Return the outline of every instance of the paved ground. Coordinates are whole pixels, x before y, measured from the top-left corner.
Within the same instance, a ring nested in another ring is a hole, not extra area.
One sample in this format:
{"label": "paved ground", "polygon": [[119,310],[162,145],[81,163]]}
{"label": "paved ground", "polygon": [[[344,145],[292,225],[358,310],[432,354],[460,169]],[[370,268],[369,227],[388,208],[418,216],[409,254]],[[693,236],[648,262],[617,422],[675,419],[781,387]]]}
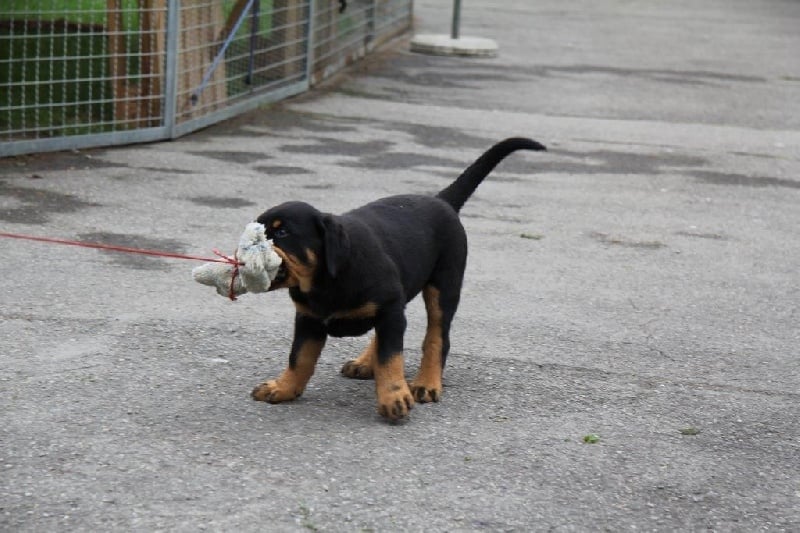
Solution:
{"label": "paved ground", "polygon": [[[388,193],[437,191],[495,140],[512,135],[531,135],[551,147],[549,154],[515,154],[484,183],[462,213],[471,241],[470,262],[441,404],[417,406],[406,424],[391,426],[376,417],[371,383],[350,381],[338,375],[340,365],[362,348],[364,339],[331,341],[303,399],[277,407],[249,400],[251,387],[284,367],[293,309],[285,294],[247,295],[234,305],[190,280],[191,263],[5,240],[0,243],[0,395],[0,529],[18,531],[113,530],[421,531],[638,530],[799,531],[800,527],[800,327],[800,55],[800,2],[785,0],[634,1],[487,0],[464,3],[463,34],[497,39],[501,56],[487,60],[413,56],[400,49],[361,66],[335,86],[171,143],[12,159],[0,162],[0,229],[205,254],[212,247],[232,248],[245,223],[273,203],[300,198],[336,213]],[[415,5],[421,31],[448,33],[449,0],[420,0]],[[419,301],[409,305],[409,368],[416,363],[425,320]]]}

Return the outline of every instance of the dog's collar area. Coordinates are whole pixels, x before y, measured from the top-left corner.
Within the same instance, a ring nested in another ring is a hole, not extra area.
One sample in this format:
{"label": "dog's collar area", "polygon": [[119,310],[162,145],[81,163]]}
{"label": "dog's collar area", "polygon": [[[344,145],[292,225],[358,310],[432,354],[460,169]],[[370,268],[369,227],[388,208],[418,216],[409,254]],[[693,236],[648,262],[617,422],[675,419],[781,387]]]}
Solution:
{"label": "dog's collar area", "polygon": [[272,281],[268,290],[269,291],[275,290],[281,288],[283,283],[288,279],[288,272],[286,267],[283,262],[279,267],[274,279]]}

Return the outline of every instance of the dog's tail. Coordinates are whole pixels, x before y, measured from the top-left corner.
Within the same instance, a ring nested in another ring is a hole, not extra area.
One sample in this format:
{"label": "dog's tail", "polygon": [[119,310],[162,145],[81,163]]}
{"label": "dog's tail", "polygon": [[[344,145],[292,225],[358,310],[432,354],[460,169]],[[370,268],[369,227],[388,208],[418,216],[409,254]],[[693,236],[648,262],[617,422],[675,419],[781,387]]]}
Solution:
{"label": "dog's tail", "polygon": [[547,150],[545,146],[533,140],[525,138],[509,138],[496,144],[484,153],[457,178],[454,182],[436,195],[449,204],[458,212],[467,200],[473,193],[486,176],[507,156],[517,150],[523,149],[541,151]]}

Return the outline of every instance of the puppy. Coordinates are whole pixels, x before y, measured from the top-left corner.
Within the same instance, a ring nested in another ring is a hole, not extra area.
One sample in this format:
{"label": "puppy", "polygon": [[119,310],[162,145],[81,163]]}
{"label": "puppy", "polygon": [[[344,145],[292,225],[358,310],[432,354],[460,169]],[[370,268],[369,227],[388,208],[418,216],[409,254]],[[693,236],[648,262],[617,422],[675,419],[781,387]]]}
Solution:
{"label": "puppy", "polygon": [[[267,235],[283,262],[269,290],[287,288],[296,309],[293,340],[287,368],[277,378],[258,385],[251,394],[255,400],[277,403],[295,399],[303,393],[328,336],[359,336],[374,328],[376,334],[360,355],[343,366],[342,373],[350,378],[375,380],[378,413],[387,419],[398,420],[406,417],[415,402],[438,402],[442,394],[442,373],[450,347],[449,332],[459,301],[467,254],[467,238],[457,213],[480,183],[499,162],[516,150],[546,150],[545,146],[531,139],[511,138],[498,143],[483,154],[452,183],[435,196],[401,195],[380,199],[339,216],[321,212],[304,202],[287,202],[267,210],[256,220],[265,226]],[[406,327],[405,305],[422,291],[427,313],[427,329],[423,344],[420,369],[408,384],[404,375],[403,340]]]}

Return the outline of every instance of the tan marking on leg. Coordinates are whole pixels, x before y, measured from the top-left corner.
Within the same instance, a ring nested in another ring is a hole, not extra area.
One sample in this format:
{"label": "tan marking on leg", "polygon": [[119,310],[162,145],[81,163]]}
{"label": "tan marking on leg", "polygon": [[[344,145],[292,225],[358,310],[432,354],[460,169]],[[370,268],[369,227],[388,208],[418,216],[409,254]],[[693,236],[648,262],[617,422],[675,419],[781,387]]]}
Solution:
{"label": "tan marking on leg", "polygon": [[349,361],[342,367],[341,372],[344,376],[354,379],[372,379],[374,376],[374,367],[377,355],[377,337],[374,335],[370,342],[356,359]]}
{"label": "tan marking on leg", "polygon": [[382,364],[378,361],[374,367],[378,413],[382,416],[391,420],[398,420],[407,416],[414,404],[414,400],[406,383],[404,373],[404,360],[402,352],[397,352],[388,361]]}
{"label": "tan marking on leg", "polygon": [[274,380],[267,381],[255,387],[251,394],[254,400],[278,403],[295,399],[302,394],[314,371],[316,363],[324,345],[324,341],[308,340],[301,346],[294,368],[288,367]]}
{"label": "tan marking on leg", "polygon": [[439,401],[442,391],[442,351],[443,347],[442,330],[442,312],[439,303],[439,290],[431,286],[426,286],[423,290],[423,297],[425,302],[428,320],[427,329],[422,348],[423,353],[418,373],[409,386],[415,399],[422,403]]}

